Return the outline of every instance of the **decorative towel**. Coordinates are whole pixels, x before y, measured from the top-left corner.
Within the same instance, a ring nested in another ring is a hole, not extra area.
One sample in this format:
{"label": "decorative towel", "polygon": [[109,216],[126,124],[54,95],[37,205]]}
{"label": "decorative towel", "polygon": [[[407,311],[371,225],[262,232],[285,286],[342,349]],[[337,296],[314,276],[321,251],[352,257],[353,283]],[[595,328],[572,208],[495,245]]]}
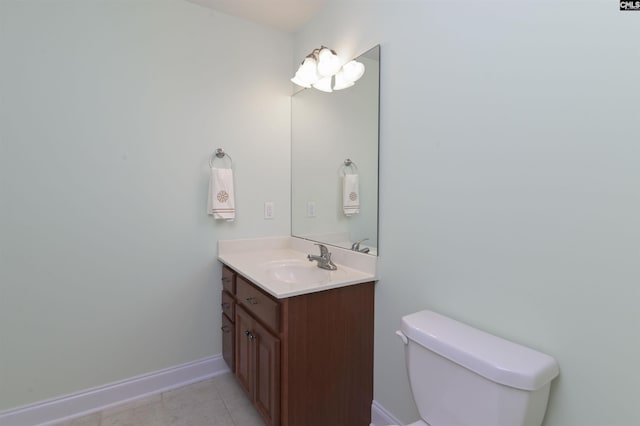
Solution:
{"label": "decorative towel", "polygon": [[350,216],[360,213],[360,208],[359,183],[359,178],[358,174],[345,174],[343,178],[343,211],[346,216]]}
{"label": "decorative towel", "polygon": [[232,169],[216,168],[212,167],[209,185],[207,212],[209,215],[213,215],[215,219],[223,219],[229,221],[235,220],[235,203],[234,198],[233,175]]}

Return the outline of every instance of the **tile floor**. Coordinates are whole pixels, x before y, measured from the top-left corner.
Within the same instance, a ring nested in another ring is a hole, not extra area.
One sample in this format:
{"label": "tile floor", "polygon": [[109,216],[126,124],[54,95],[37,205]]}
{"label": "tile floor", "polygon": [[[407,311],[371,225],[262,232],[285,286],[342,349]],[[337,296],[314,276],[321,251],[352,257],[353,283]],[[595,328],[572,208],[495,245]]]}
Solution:
{"label": "tile floor", "polygon": [[129,403],[107,409],[103,411],[73,420],[57,424],[56,426],[264,426],[264,422],[247,398],[231,373],[228,373],[183,387]]}

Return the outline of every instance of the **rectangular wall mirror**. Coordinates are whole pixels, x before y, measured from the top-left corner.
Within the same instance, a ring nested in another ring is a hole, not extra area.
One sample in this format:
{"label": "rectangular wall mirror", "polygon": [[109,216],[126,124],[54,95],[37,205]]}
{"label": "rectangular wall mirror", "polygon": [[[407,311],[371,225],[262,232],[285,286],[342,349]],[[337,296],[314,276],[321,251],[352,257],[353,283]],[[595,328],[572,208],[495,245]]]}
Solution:
{"label": "rectangular wall mirror", "polygon": [[[355,59],[365,65],[365,74],[352,87],[328,93],[311,88],[302,90],[292,95],[292,236],[350,249],[355,248],[373,255],[378,255],[378,178],[379,134],[379,91],[380,47],[376,46]],[[343,195],[343,181],[345,174],[357,174],[358,192],[350,197],[359,200],[359,213],[351,215],[345,214]],[[354,246],[360,241],[359,247]]]}

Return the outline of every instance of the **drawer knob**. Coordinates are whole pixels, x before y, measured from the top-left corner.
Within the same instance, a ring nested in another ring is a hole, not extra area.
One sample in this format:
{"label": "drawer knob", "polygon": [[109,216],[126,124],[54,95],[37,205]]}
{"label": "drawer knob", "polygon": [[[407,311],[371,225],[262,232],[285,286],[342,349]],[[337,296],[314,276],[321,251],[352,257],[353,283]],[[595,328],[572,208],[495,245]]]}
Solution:
{"label": "drawer knob", "polygon": [[253,305],[258,304],[258,302],[255,297],[250,297],[246,298],[246,300],[249,304]]}
{"label": "drawer knob", "polygon": [[224,333],[228,333],[231,332],[230,327],[225,325],[226,326],[222,326],[221,329]]}

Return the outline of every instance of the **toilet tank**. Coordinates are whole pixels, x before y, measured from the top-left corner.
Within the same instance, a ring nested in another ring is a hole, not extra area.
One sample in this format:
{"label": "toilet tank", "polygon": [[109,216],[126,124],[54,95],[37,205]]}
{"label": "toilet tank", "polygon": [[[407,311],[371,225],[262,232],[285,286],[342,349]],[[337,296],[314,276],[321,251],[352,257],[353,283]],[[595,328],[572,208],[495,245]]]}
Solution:
{"label": "toilet tank", "polygon": [[400,334],[406,344],[405,350],[407,369],[414,398],[422,419],[431,426],[540,426],[545,414],[551,380],[559,374],[558,365],[552,357],[527,347],[503,339],[428,310],[424,310],[402,317]]}

